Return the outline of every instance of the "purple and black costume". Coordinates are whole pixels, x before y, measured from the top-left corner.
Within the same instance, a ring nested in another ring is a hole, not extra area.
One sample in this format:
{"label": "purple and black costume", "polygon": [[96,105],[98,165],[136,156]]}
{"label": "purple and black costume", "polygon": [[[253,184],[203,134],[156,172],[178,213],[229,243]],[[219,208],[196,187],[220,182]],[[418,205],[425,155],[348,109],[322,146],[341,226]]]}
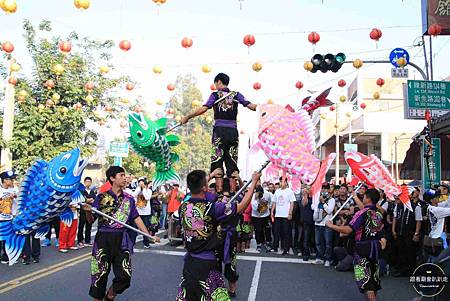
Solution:
{"label": "purple and black costume", "polygon": [[381,212],[377,210],[376,205],[368,205],[356,213],[349,224],[355,234],[354,271],[356,283],[361,293],[364,293],[368,291],[375,291],[381,290],[379,274],[379,265],[378,261],[380,256],[381,246],[379,241],[383,236],[383,216]]}
{"label": "purple and black costume", "polygon": [[[129,236],[127,229],[122,225],[101,216],[98,217],[98,231],[96,235],[92,253],[91,264],[91,284],[89,294],[94,298],[102,300],[105,296],[109,273],[112,266],[115,275],[112,286],[114,294],[119,294],[126,290],[130,285],[132,269],[131,266],[131,255],[133,251],[133,243]],[[108,215],[128,224],[139,216],[134,199],[131,195],[123,192],[121,195],[117,196],[110,190],[104,193],[99,194],[93,204],[93,207]]]}
{"label": "purple and black costume", "polygon": [[[203,105],[209,109],[213,108],[215,120],[212,137],[212,141],[213,149],[211,159],[211,171],[222,167],[225,162],[227,177],[231,179],[231,174],[236,171],[239,171],[237,166],[238,156],[238,151],[239,135],[237,129],[237,123],[238,105],[248,106],[250,103],[241,93],[231,91],[227,88],[212,93],[206,103]],[[223,99],[216,103],[217,100],[223,98]]]}
{"label": "purple and black costume", "polygon": [[185,258],[182,279],[176,301],[206,300],[205,301],[215,300],[220,301],[230,300],[222,275],[218,269],[217,262],[216,253],[223,243],[219,238],[217,233],[219,224],[223,225],[234,216],[236,215],[237,203],[221,202],[216,202],[215,195],[208,195],[201,199],[197,198],[192,198],[182,203],[179,209],[184,241],[187,252]]}

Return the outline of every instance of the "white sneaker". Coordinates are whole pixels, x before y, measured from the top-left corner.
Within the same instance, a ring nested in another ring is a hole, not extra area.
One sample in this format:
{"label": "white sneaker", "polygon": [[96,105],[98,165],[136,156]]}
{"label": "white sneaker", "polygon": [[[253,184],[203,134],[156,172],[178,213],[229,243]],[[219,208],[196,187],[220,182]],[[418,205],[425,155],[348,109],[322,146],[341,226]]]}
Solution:
{"label": "white sneaker", "polygon": [[330,261],[326,260],[328,261],[325,261],[324,266],[326,267],[330,267]]}
{"label": "white sneaker", "polygon": [[314,264],[319,265],[323,265],[324,263],[324,261],[320,259],[316,259],[314,262]]}

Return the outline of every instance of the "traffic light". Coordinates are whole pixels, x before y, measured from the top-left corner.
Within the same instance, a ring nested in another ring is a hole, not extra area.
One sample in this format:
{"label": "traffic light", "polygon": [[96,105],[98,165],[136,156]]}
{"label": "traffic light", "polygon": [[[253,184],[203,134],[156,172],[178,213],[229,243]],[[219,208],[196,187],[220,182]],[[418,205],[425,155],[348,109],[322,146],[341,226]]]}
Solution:
{"label": "traffic light", "polygon": [[313,73],[317,72],[319,69],[322,73],[326,73],[328,71],[337,72],[342,66],[345,61],[346,57],[344,53],[338,53],[337,55],[329,54],[327,54],[324,56],[320,54],[317,54],[312,57],[311,61],[313,65],[313,69],[310,71]]}

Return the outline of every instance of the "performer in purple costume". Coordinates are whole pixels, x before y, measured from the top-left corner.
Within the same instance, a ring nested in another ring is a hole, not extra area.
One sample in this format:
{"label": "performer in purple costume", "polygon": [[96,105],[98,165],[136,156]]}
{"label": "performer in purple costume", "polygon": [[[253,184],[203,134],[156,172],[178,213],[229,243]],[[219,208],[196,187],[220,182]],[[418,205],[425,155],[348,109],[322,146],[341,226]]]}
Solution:
{"label": "performer in purple costume", "polygon": [[369,189],[365,192],[362,207],[354,216],[348,225],[340,226],[334,225],[331,220],[326,223],[328,227],[338,232],[349,235],[354,232],[355,238],[354,269],[355,280],[360,292],[365,295],[367,301],[377,301],[377,291],[381,289],[379,274],[379,258],[381,250],[385,248],[386,244],[386,239],[384,238],[383,225],[383,214],[375,207],[380,198],[380,193],[375,189]]}
{"label": "performer in purple costume", "polygon": [[[239,134],[237,128],[237,117],[239,104],[251,110],[255,111],[257,106],[246,99],[241,93],[229,90],[228,85],[230,80],[229,76],[223,73],[219,73],[214,80],[217,91],[212,93],[206,103],[201,107],[181,119],[180,124],[185,124],[192,118],[204,114],[208,109],[213,109],[214,113],[214,123],[212,139],[211,172],[219,168],[223,169],[224,163],[226,168],[226,174],[228,178],[233,178],[235,172],[239,172],[237,164],[238,160],[238,152]],[[216,177],[215,181],[216,185],[216,192],[222,193],[223,175]],[[231,181],[231,192],[236,192],[236,181]]]}
{"label": "performer in purple costume", "polygon": [[187,251],[184,264],[182,279],[176,301],[196,301],[200,300],[209,301],[213,300],[218,301],[225,301],[230,300],[222,275],[217,268],[216,250],[220,248],[222,243],[218,237],[217,232],[219,223],[222,227],[225,222],[244,210],[250,202],[254,191],[261,174],[254,173],[253,177],[253,181],[242,201],[240,203],[232,202],[216,202],[215,195],[207,194],[208,189],[206,172],[199,170],[195,170],[188,174],[187,179],[187,185],[191,192],[190,199],[182,203],[179,209],[179,214],[182,227],[184,231],[183,237]]}
{"label": "performer in purple costume", "polygon": [[[99,215],[98,220],[98,231],[96,235],[92,253],[91,264],[91,284],[89,292],[94,301],[99,301],[103,300],[107,301],[114,300],[115,296],[122,293],[130,286],[131,276],[131,255],[133,251],[133,244],[129,236],[128,231],[123,225]],[[140,230],[150,235],[147,230],[137,211],[134,197],[122,191],[126,185],[125,171],[122,167],[116,166],[111,166],[106,172],[107,179],[112,185],[112,189],[98,195],[92,206],[104,213],[122,222],[129,224],[132,220]],[[112,266],[115,277],[111,286],[106,293],[108,276]],[[161,240],[157,237],[152,237],[157,243]],[[91,215],[89,219],[94,219]]]}

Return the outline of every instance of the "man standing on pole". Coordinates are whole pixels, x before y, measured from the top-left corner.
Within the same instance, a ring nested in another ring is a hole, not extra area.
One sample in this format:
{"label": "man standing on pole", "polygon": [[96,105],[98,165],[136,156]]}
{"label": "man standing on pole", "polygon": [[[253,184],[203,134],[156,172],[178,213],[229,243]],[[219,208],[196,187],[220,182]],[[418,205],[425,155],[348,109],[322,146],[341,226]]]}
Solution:
{"label": "man standing on pole", "polygon": [[[230,80],[229,76],[223,73],[219,73],[213,80],[218,92],[213,92],[205,104],[194,112],[191,113],[181,119],[180,124],[185,124],[192,118],[203,114],[209,109],[213,108],[215,121],[212,136],[212,149],[210,173],[219,168],[223,169],[223,164],[225,163],[227,177],[232,178],[234,173],[239,171],[237,166],[238,158],[238,151],[239,135],[237,129],[237,123],[238,105],[240,104],[255,112],[257,105],[250,102],[239,92],[230,91],[228,85]],[[215,179],[217,193],[222,193],[223,179],[223,174]],[[236,192],[236,181],[230,181],[231,185],[231,192]]]}

